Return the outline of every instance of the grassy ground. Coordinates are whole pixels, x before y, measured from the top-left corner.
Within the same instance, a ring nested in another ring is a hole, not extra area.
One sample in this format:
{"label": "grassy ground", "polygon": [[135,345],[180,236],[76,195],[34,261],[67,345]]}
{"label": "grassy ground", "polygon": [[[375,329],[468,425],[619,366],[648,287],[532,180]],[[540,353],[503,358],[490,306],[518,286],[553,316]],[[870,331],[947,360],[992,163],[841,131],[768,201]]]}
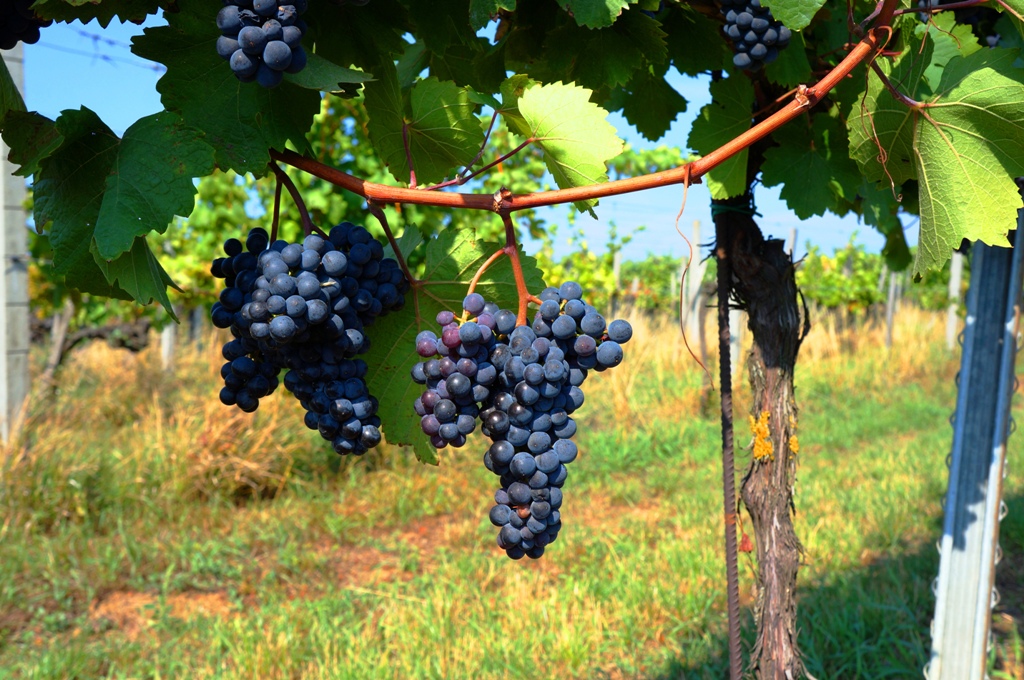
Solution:
{"label": "grassy ground", "polygon": [[[625,366],[592,380],[578,438],[583,455],[570,468],[560,539],[536,562],[511,562],[498,553],[486,515],[496,480],[480,464],[482,445],[445,455],[439,468],[423,467],[395,447],[359,460],[339,461],[302,423],[295,401],[275,394],[253,418],[216,404],[218,358],[214,350],[184,353],[174,374],[161,372],[155,351],[136,356],[96,345],[77,355],[62,373],[58,393],[34,403],[23,442],[0,457],[0,677],[41,678],[141,677],[238,678],[725,678],[718,419],[700,414],[701,374],[671,329],[639,329]],[[950,446],[956,360],[942,351],[936,319],[906,314],[891,357],[881,347],[878,332],[840,338],[821,326],[806,343],[797,380],[801,445],[796,524],[806,551],[800,581],[800,638],[810,671],[818,678],[918,678],[926,660],[946,455]],[[1024,628],[1024,481],[1012,449],[1006,492],[1010,513],[1002,527],[1001,603],[994,616],[998,642],[993,653],[994,677],[1024,679],[1020,633]],[[751,604],[754,563],[744,554],[740,572],[745,605]]]}

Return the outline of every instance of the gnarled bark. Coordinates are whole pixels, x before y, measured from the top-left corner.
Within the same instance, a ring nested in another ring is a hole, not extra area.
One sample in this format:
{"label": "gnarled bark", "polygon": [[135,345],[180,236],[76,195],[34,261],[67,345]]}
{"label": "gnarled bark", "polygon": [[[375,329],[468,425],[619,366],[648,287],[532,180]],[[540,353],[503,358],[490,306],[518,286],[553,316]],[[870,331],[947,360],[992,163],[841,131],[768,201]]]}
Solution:
{"label": "gnarled bark", "polygon": [[756,539],[758,561],[757,640],[751,654],[750,667],[757,679],[782,680],[803,677],[804,670],[797,642],[795,586],[802,548],[792,525],[792,491],[795,478],[797,444],[793,374],[800,343],[806,332],[806,316],[802,320],[793,264],[781,240],[766,240],[751,217],[741,212],[727,211],[715,216],[726,228],[726,250],[731,262],[733,301],[747,311],[754,344],[746,362],[752,389],[751,413],[755,434],[754,455],[742,482],[741,496],[749,514]]}

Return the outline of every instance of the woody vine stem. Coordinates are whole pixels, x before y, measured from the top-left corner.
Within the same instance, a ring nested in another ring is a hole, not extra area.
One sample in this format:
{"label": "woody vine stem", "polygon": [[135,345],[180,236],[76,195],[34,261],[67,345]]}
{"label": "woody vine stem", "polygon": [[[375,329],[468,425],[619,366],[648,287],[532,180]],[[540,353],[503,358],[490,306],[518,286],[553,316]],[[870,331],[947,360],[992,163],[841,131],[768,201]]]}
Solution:
{"label": "woody vine stem", "polygon": [[[270,150],[273,160],[289,165],[365,198],[371,212],[381,223],[404,273],[415,289],[421,284],[411,274],[384,215],[382,205],[408,204],[490,211],[500,215],[506,227],[506,245],[485,262],[471,285],[471,291],[482,272],[504,253],[510,258],[520,297],[518,315],[520,323],[524,323],[528,302],[536,300],[525,287],[511,215],[515,211],[624,194],[677,184],[698,184],[703,176],[729,158],[769,135],[815,105],[836,85],[866,59],[873,61],[892,34],[891,24],[898,0],[884,0],[877,11],[874,25],[841,62],[814,85],[797,87],[794,98],[780,110],[714,151],[695,161],[664,171],[587,186],[518,195],[504,189],[494,195],[436,191],[443,186],[457,185],[491,167],[492,163],[464,178],[422,189],[396,187],[367,181],[290,150]],[[315,230],[291,180],[274,162],[269,167],[295,200],[307,231]],[[537,140],[531,138],[498,160],[504,160]]]}

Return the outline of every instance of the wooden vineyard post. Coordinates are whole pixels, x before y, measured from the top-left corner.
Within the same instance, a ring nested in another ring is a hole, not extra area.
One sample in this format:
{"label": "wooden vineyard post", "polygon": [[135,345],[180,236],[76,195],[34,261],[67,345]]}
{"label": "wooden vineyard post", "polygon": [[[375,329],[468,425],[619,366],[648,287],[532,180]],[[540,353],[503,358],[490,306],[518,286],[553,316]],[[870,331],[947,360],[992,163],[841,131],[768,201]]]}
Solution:
{"label": "wooden vineyard post", "polygon": [[[17,167],[7,160],[9,150],[6,144],[0,144],[0,193],[4,201],[0,209],[0,246],[3,265],[0,274],[0,301],[3,307],[0,311],[0,438],[5,444],[17,433],[30,387],[29,360],[29,313],[27,223],[24,205],[26,190],[24,178],[13,175]],[[23,91],[24,69],[24,49],[19,43],[13,49],[4,51],[3,58],[15,86]]]}
{"label": "wooden vineyard post", "polygon": [[[931,658],[924,671],[928,680],[980,680],[985,677],[992,607],[998,598],[994,586],[998,547],[999,524],[1005,511],[1002,495],[1007,440],[1010,429],[1010,403],[1015,381],[1014,375],[1024,261],[1024,247],[1011,249],[987,246],[979,242],[972,246],[972,264],[954,426],[952,451],[949,457],[949,484],[945,500],[939,572],[933,588],[937,599],[932,626]],[[1017,231],[1008,234],[1012,244],[1024,226],[1024,210],[1020,211]]]}

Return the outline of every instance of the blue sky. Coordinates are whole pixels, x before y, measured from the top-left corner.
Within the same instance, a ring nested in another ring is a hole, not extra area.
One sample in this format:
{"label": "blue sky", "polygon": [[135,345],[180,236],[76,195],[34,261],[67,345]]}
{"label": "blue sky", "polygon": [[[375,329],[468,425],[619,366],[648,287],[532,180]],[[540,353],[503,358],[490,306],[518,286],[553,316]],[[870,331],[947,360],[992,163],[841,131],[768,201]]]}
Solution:
{"label": "blue sky", "polygon": [[[155,85],[162,71],[160,66],[138,58],[130,52],[130,37],[140,33],[144,27],[163,23],[158,19],[151,19],[142,26],[112,23],[106,30],[95,24],[56,24],[44,30],[38,44],[25,46],[26,102],[30,109],[54,118],[63,109],[85,106],[95,111],[119,135],[136,119],[162,109]],[[665,188],[603,199],[597,210],[599,220],[581,215],[576,219],[591,247],[601,252],[607,239],[609,225],[614,222],[621,235],[646,225],[624,252],[625,259],[642,259],[647,253],[685,255],[688,248],[672,227],[682,199],[682,187]],[[800,221],[778,197],[779,188],[759,188],[756,195],[760,225],[765,234],[788,239],[792,228],[798,229],[798,257],[808,241],[829,252],[846,244],[856,232],[856,240],[877,252],[884,242],[872,227],[860,224],[853,218],[838,218],[831,214]],[[659,143],[646,142],[618,113],[609,118],[627,142],[639,148],[666,144],[684,146],[691,123],[709,98],[706,81],[678,76],[671,83],[688,101],[688,108]],[[689,238],[694,220],[702,222],[703,240],[708,241],[713,229],[710,217],[710,197],[704,184],[690,188],[685,212],[679,226]],[[568,229],[561,229],[556,242],[557,254],[568,254]],[[565,223],[565,208],[554,208],[547,216],[550,220]],[[916,227],[908,230],[908,242],[916,244]]]}

